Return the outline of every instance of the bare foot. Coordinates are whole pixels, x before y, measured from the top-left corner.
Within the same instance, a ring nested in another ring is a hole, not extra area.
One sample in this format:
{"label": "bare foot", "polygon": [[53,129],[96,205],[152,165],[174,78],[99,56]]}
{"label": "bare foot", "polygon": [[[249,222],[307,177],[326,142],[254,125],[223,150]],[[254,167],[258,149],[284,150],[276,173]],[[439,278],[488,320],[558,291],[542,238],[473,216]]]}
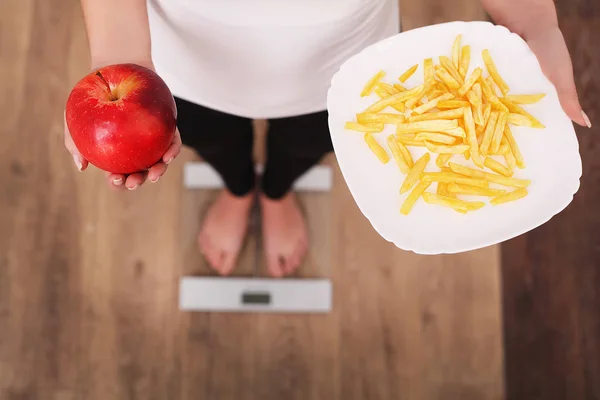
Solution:
{"label": "bare foot", "polygon": [[198,238],[200,250],[214,270],[223,275],[229,275],[234,268],[247,231],[251,207],[254,193],[241,197],[234,196],[228,190],[223,190],[211,206],[205,218]]}
{"label": "bare foot", "polygon": [[273,200],[261,194],[262,223],[264,246],[269,273],[276,278],[292,273],[301,263],[308,249],[308,236],[305,221],[296,201],[295,195],[291,192],[281,199]]}

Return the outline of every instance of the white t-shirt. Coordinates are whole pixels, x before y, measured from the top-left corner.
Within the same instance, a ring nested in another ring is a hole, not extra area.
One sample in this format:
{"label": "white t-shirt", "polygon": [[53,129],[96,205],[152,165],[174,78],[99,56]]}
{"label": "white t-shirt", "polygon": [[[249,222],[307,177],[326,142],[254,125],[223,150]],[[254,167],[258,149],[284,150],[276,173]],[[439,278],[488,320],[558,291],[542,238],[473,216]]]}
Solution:
{"label": "white t-shirt", "polygon": [[398,0],[148,0],[153,60],[157,71],[166,82],[175,96],[219,111],[250,118],[275,118],[299,115],[326,110],[326,95],[332,76],[344,61],[367,46],[399,32]]}

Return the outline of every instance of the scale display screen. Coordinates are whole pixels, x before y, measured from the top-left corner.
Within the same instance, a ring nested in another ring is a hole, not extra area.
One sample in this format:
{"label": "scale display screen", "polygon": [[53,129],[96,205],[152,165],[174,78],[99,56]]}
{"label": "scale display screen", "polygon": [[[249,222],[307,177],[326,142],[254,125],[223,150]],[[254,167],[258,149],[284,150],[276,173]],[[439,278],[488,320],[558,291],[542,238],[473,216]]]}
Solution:
{"label": "scale display screen", "polygon": [[242,304],[251,305],[269,305],[271,302],[271,297],[270,293],[266,292],[242,292]]}

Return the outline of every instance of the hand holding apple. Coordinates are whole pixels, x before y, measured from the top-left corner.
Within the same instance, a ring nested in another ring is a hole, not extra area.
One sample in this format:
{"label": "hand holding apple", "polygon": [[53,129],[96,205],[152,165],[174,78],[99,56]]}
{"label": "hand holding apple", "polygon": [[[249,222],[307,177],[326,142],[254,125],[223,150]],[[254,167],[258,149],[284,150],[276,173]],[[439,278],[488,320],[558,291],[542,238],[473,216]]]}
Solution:
{"label": "hand holding apple", "polygon": [[71,93],[67,102],[65,117],[65,143],[80,170],[84,170],[89,162],[106,171],[110,182],[117,186],[125,186],[129,189],[135,189],[148,178],[155,182],[166,170],[166,165],[180,152],[181,140],[176,127],[176,110],[173,98],[164,81],[152,70],[135,64],[118,64],[103,67],[93,71],[77,83]]}

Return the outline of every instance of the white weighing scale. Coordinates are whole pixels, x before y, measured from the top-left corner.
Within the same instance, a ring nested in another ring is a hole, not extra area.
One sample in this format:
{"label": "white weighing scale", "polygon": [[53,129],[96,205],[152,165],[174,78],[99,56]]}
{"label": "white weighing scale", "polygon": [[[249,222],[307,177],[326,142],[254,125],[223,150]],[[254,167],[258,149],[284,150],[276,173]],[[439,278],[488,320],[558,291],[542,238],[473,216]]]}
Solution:
{"label": "white weighing scale", "polygon": [[[184,311],[227,312],[268,312],[291,313],[328,313],[332,308],[332,289],[330,279],[261,278],[211,277],[183,276],[180,282],[180,309]],[[223,187],[223,183],[217,172],[205,162],[189,162],[184,167],[184,184],[187,189],[218,189]],[[308,171],[296,181],[294,187],[295,191],[328,192],[332,188],[332,172],[329,166],[317,165]],[[260,229],[258,209],[256,206],[252,213],[250,229]],[[258,271],[260,259],[256,259],[254,271]],[[256,167],[258,175],[262,172],[262,165]]]}

